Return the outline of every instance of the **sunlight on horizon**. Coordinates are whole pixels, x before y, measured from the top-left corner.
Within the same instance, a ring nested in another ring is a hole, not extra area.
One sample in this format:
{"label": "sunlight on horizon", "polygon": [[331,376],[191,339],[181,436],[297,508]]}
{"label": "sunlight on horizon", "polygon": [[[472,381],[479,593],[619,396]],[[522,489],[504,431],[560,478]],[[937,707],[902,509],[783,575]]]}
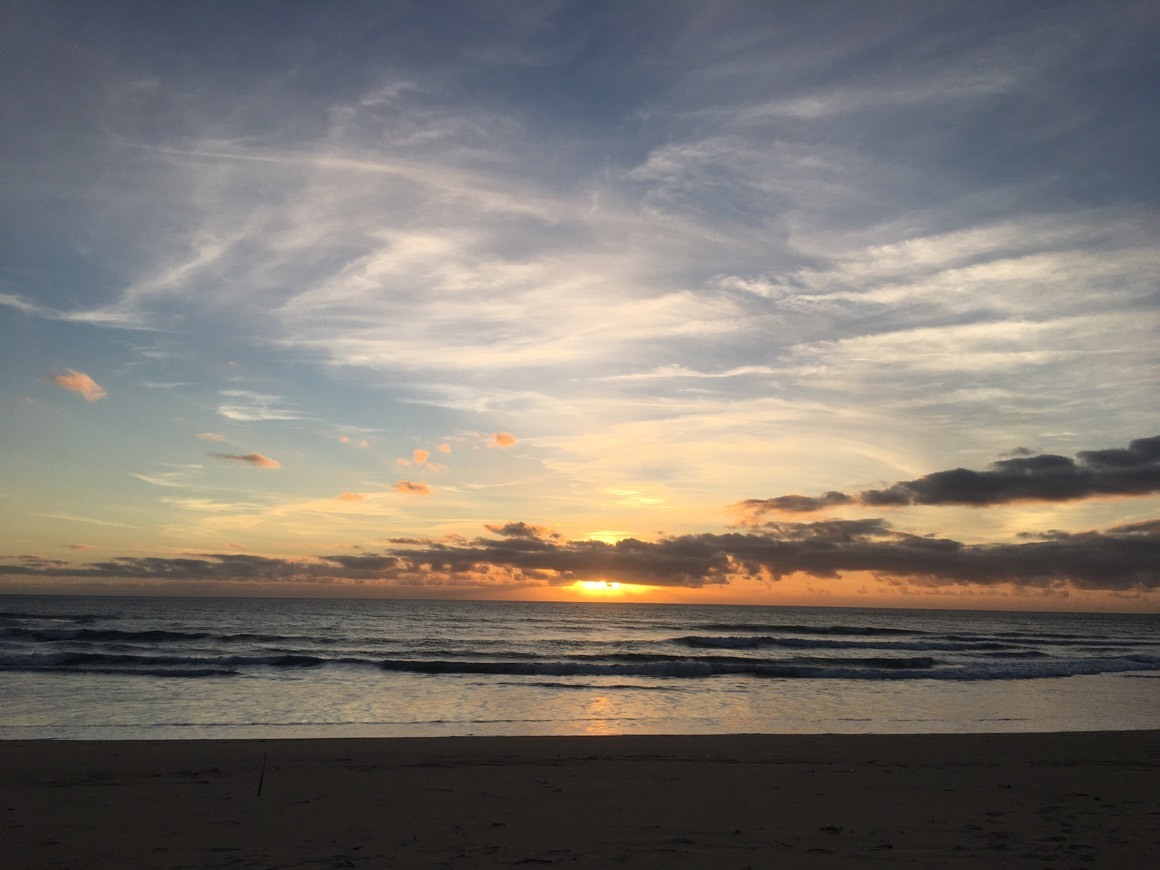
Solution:
{"label": "sunlight on horizon", "polygon": [[604,580],[594,580],[592,581],[576,581],[568,588],[585,598],[622,598],[628,596],[641,595],[646,596],[656,591],[657,587],[638,584],[627,584]]}

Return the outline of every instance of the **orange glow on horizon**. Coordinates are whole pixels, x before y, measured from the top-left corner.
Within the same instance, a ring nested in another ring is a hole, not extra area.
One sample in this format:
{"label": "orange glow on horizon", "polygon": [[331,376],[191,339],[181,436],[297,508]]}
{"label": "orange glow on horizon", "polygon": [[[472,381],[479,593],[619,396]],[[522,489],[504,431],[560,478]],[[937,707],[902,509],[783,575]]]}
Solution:
{"label": "orange glow on horizon", "polygon": [[627,595],[645,595],[654,591],[655,587],[633,584],[626,584],[603,580],[595,580],[591,581],[577,581],[567,588],[585,598],[621,598]]}

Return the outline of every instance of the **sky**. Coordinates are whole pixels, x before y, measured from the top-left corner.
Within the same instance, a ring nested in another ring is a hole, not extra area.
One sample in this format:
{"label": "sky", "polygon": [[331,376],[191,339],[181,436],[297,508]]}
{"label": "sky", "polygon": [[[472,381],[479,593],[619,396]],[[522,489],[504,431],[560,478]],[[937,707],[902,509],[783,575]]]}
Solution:
{"label": "sky", "polygon": [[567,599],[1160,612],[1160,185],[1159,8],[1152,2],[350,2],[10,2],[0,12],[0,373],[0,591]]}

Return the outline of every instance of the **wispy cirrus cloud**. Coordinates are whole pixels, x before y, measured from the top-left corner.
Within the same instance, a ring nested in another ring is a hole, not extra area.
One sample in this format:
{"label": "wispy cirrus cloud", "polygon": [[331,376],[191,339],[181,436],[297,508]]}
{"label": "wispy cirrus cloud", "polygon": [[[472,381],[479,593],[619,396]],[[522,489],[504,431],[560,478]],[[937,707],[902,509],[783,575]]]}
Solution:
{"label": "wispy cirrus cloud", "polygon": [[179,301],[184,288],[208,275],[212,281],[215,267],[219,267],[226,259],[231,249],[246,237],[245,231],[234,229],[228,235],[204,234],[193,241],[192,250],[183,249],[176,262],[166,264],[124,287],[115,302],[95,308],[70,310],[56,315],[63,320],[126,329],[152,330],[159,328],[155,309],[158,304],[171,303],[175,300]]}
{"label": "wispy cirrus cloud", "polygon": [[119,528],[136,528],[136,526],[121,522],[90,517],[81,516],[66,512],[60,511],[48,513],[39,513],[34,515],[43,518],[69,521],[95,525]]}
{"label": "wispy cirrus cloud", "polygon": [[814,120],[847,116],[876,111],[903,111],[991,98],[1015,88],[1019,81],[1018,70],[980,70],[966,76],[957,70],[950,72],[942,68],[935,77],[917,81],[909,78],[886,81],[868,82],[862,85],[814,91],[805,95],[754,105],[746,110],[743,117],[752,123],[784,118]]}
{"label": "wispy cirrus cloud", "polygon": [[280,396],[245,390],[221,390],[221,395],[225,400],[218,407],[218,414],[230,420],[245,422],[280,421],[301,419],[301,415],[296,411],[284,405],[284,399]]}
{"label": "wispy cirrus cloud", "polygon": [[640,372],[603,376],[593,379],[602,382],[640,382],[683,379],[712,379],[737,378],[753,376],[764,377],[779,374],[779,370],[769,366],[740,366],[719,371],[699,371],[678,365],[665,365],[646,372]]}
{"label": "wispy cirrus cloud", "polygon": [[128,472],[132,477],[155,486],[174,488],[186,487],[191,485],[197,480],[203,467],[199,464],[185,464],[176,466],[170,465],[171,470],[148,473],[134,472]]}
{"label": "wispy cirrus cloud", "polygon": [[166,497],[161,499],[162,503],[184,510],[209,514],[224,514],[251,513],[262,509],[261,505],[251,502],[226,502],[204,497]]}
{"label": "wispy cirrus cloud", "polygon": [[0,292],[0,305],[5,306],[29,315],[46,317],[51,316],[51,312],[36,304],[16,294],[4,292]]}
{"label": "wispy cirrus cloud", "polygon": [[276,469],[281,467],[281,463],[277,460],[271,458],[259,453],[253,452],[246,454],[228,454],[224,453],[210,452],[205,455],[224,461],[241,463],[264,469]]}

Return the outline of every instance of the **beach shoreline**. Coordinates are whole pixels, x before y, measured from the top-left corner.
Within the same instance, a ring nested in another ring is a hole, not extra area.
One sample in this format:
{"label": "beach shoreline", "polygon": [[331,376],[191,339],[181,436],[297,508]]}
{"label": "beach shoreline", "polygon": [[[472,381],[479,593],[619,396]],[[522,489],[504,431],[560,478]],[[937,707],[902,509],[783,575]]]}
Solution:
{"label": "beach shoreline", "polygon": [[122,867],[463,867],[553,864],[582,867],[900,866],[1078,867],[1082,866],[1155,867],[1160,855],[1155,829],[1160,821],[1160,729],[1151,731],[901,735],[756,735],[270,739],[162,741],[0,741],[0,835],[7,868]]}

